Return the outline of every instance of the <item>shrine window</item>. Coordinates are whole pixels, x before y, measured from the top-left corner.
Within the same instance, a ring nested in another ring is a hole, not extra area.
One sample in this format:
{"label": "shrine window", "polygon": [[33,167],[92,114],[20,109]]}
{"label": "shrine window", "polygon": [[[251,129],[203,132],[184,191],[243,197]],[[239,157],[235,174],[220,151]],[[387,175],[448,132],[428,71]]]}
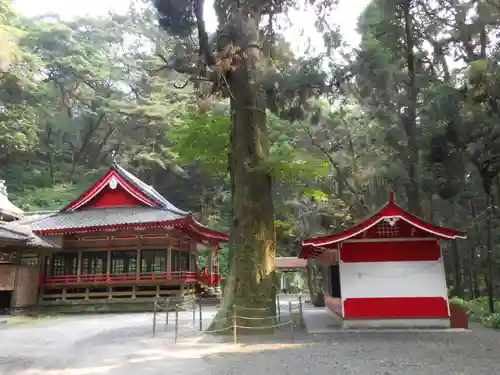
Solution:
{"label": "shrine window", "polygon": [[51,274],[54,276],[70,275],[77,274],[78,260],[78,253],[59,253],[53,255],[52,260],[52,270]]}
{"label": "shrine window", "polygon": [[171,270],[175,272],[184,271],[189,271],[190,269],[190,253],[182,251],[174,250],[172,250],[172,261]]}
{"label": "shrine window", "polygon": [[107,252],[101,251],[96,252],[82,252],[82,265],[81,274],[103,274],[107,272]]}
{"label": "shrine window", "polygon": [[136,274],[136,265],[137,261],[136,259],[137,253],[133,251],[113,251],[111,254],[111,274]]}
{"label": "shrine window", "polygon": [[196,272],[197,268],[197,254],[190,254],[190,268],[189,266],[190,272]]}
{"label": "shrine window", "polygon": [[183,271],[188,271],[190,270],[189,266],[190,262],[190,253],[188,252],[180,252],[180,270]]}
{"label": "shrine window", "polygon": [[150,272],[166,272],[166,250],[145,250],[141,252],[141,273]]}
{"label": "shrine window", "polygon": [[180,251],[171,249],[171,270],[172,272],[176,272],[181,271],[180,264]]}

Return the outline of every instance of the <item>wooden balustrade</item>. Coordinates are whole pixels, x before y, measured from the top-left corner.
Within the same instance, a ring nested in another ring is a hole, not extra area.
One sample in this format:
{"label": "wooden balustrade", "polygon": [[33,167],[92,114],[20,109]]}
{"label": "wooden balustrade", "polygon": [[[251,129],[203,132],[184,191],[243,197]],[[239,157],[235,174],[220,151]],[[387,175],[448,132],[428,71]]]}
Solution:
{"label": "wooden balustrade", "polygon": [[[47,276],[41,275],[40,282],[40,286],[57,286],[80,285],[106,285],[133,284],[139,282],[157,281],[174,282],[193,282],[200,281],[205,282],[204,278],[195,272],[183,271],[173,271],[171,272],[149,272],[121,274],[110,274],[106,273],[100,274],[73,274],[53,276]],[[212,280],[216,275],[212,275]]]}

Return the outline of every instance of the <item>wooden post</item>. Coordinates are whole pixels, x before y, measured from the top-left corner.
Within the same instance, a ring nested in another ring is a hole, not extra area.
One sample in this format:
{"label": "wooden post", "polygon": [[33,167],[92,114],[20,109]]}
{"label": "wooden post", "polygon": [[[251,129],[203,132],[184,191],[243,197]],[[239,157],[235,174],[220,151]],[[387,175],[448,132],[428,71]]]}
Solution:
{"label": "wooden post", "polygon": [[202,309],[202,302],[200,298],[199,303],[199,330],[201,331],[203,330],[203,326]]}
{"label": "wooden post", "polygon": [[300,327],[302,328],[304,323],[303,316],[303,309],[302,300],[302,296],[300,296],[298,297],[299,301],[299,306],[300,322]]}
{"label": "wooden post", "polygon": [[136,280],[138,280],[140,279],[141,267],[141,250],[142,249],[138,248],[136,254]]}
{"label": "wooden post", "polygon": [[175,331],[174,342],[177,343],[178,337],[178,315],[179,309],[178,305],[176,305],[175,314]]}
{"label": "wooden post", "polygon": [[237,342],[237,322],[236,307],[237,306],[233,305],[233,317],[232,321],[233,325],[233,343],[236,344]]}
{"label": "wooden post", "polygon": [[172,263],[171,251],[171,247],[167,248],[167,260],[166,264],[167,266],[166,272],[167,270],[167,277],[170,281],[171,277]]}
{"label": "wooden post", "polygon": [[292,303],[293,302],[289,301],[289,307],[290,321],[291,333],[292,341],[294,338],[294,322],[292,312]]}
{"label": "wooden post", "polygon": [[111,267],[111,250],[108,249],[107,255],[107,259],[106,276],[106,282],[108,282],[110,281]]}
{"label": "wooden post", "polygon": [[20,269],[22,265],[21,253],[20,251],[16,251],[15,255],[15,259],[14,261],[15,267],[14,286],[13,290],[11,294],[11,313],[16,316],[16,308],[18,305],[19,294],[18,291],[19,277]]}
{"label": "wooden post", "polygon": [[83,253],[82,251],[78,251],[77,262],[77,280],[80,281],[80,277],[82,268],[82,257]]}

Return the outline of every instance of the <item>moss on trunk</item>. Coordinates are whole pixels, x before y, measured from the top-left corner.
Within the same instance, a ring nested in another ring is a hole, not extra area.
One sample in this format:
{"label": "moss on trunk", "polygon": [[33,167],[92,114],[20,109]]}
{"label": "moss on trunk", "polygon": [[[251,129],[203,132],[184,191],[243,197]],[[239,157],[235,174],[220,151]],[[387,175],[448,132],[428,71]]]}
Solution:
{"label": "moss on trunk", "polygon": [[[259,25],[260,15],[249,9],[240,9],[233,15],[234,27],[232,43],[239,51],[228,80],[230,88],[232,119],[229,160],[232,189],[233,218],[230,243],[231,253],[230,273],[224,291],[224,298],[221,308],[209,330],[220,329],[232,325],[232,319],[227,319],[227,313],[237,306],[238,315],[254,318],[264,318],[276,315],[274,278],[276,242],[272,196],[272,177],[263,165],[269,153],[265,97],[262,85],[260,65],[263,59],[260,47]],[[272,319],[238,319],[238,325],[253,327],[269,326],[274,323]]]}

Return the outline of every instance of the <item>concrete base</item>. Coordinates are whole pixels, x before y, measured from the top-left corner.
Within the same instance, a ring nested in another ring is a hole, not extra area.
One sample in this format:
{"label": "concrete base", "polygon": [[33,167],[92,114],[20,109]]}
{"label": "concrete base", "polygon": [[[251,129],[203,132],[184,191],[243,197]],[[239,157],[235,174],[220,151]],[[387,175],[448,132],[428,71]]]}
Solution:
{"label": "concrete base", "polygon": [[385,328],[392,329],[410,329],[414,328],[435,329],[446,329],[450,328],[450,319],[359,319],[357,320],[342,320],[341,324],[341,328],[346,329],[366,329],[364,328],[373,329]]}

